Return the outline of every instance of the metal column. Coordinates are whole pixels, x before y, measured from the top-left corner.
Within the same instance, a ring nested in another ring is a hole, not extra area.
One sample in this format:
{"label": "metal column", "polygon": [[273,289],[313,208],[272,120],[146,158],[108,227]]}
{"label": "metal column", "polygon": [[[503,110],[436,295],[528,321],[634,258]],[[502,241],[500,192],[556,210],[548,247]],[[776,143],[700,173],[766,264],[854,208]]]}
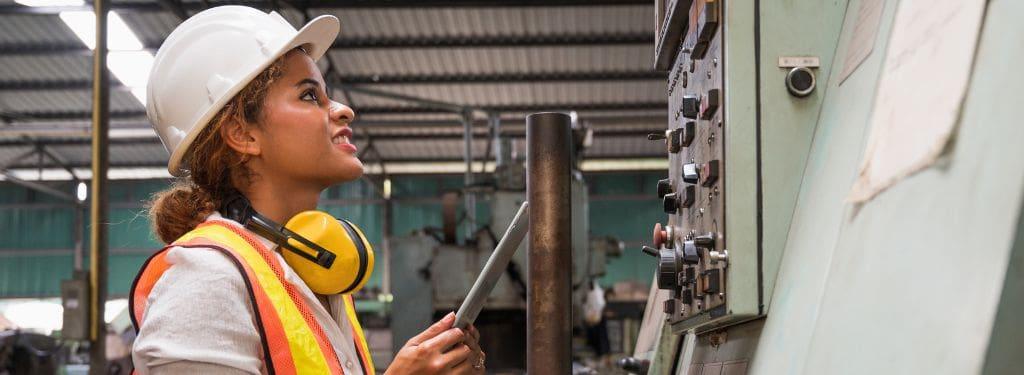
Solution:
{"label": "metal column", "polygon": [[107,68],[107,14],[109,7],[108,0],[94,0],[94,11],[96,19],[96,38],[93,63],[93,73],[92,154],[92,174],[90,194],[92,195],[90,211],[90,298],[89,302],[90,310],[89,322],[90,332],[90,374],[96,375],[107,374],[106,347],[106,327],[104,317],[104,306],[107,296],[107,233],[108,213],[106,191],[109,156],[108,152],[109,138],[109,72]]}
{"label": "metal column", "polygon": [[464,176],[464,184],[465,190],[464,203],[466,216],[464,237],[468,238],[472,237],[473,233],[476,229],[476,197],[473,191],[474,178],[473,173],[472,164],[474,156],[472,151],[473,131],[473,113],[469,109],[462,112],[462,121],[464,133],[463,136],[464,143],[463,151],[466,168]]}
{"label": "metal column", "polygon": [[562,113],[536,113],[528,116],[526,122],[527,156],[527,195],[530,203],[529,230],[529,278],[527,316],[527,337],[528,341],[527,370],[528,374],[571,374],[571,272],[572,268],[571,205],[571,150],[570,117]]}

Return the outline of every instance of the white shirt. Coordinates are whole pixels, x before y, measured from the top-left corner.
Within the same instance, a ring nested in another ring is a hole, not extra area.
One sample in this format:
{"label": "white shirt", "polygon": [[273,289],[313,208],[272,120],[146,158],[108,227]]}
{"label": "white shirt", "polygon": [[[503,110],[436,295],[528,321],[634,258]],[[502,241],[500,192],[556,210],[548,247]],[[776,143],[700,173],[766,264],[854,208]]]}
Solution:
{"label": "white shirt", "polygon": [[[168,250],[166,259],[171,265],[154,286],[147,300],[147,308],[132,350],[132,357],[136,370],[141,374],[181,373],[266,374],[260,337],[256,326],[254,311],[242,275],[229,256],[215,249],[174,247]],[[311,309],[335,351],[346,374],[363,375],[353,339],[352,328],[347,319],[342,295],[329,296],[330,313],[325,309],[316,296],[278,253],[274,252],[284,271],[286,280],[295,286]],[[242,228],[240,224],[215,212],[206,221],[217,220]],[[253,233],[269,249],[275,249],[274,243]]]}

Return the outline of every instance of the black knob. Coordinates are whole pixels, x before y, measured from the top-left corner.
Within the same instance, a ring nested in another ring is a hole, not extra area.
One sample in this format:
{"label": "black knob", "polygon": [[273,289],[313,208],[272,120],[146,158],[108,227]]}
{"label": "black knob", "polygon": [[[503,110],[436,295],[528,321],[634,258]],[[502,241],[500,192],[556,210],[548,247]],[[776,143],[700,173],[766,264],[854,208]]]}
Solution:
{"label": "black knob", "polygon": [[696,184],[699,180],[699,167],[694,163],[683,164],[682,171],[682,178],[684,182],[691,184]]}
{"label": "black knob", "polygon": [[680,202],[677,193],[670,193],[663,196],[663,209],[666,214],[676,214],[680,206]]}
{"label": "black knob", "polygon": [[625,357],[620,359],[617,363],[619,367],[626,371],[630,373],[637,374],[645,374],[648,372],[650,361],[631,357]]}
{"label": "black knob", "polygon": [[694,95],[684,95],[682,99],[681,108],[681,113],[685,118],[694,119],[698,117],[700,106],[700,100],[698,96]]}
{"label": "black knob", "polygon": [[681,260],[676,250],[662,248],[660,252],[658,270],[658,285],[659,289],[670,290],[676,290],[679,286],[679,274],[682,270]]}
{"label": "black knob", "polygon": [[663,198],[665,195],[673,192],[672,181],[669,179],[663,179],[658,181],[657,186],[657,192],[659,198]]}

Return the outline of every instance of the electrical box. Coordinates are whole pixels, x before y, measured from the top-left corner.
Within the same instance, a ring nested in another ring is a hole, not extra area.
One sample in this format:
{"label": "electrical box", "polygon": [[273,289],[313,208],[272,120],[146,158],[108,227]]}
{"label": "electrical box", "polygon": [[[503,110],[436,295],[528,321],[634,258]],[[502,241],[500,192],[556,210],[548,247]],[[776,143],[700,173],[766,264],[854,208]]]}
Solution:
{"label": "electrical box", "polygon": [[61,332],[61,338],[67,340],[89,340],[89,293],[88,272],[76,271],[72,279],[64,280],[61,283],[61,297],[63,309],[63,324]]}
{"label": "electrical box", "polygon": [[[815,89],[815,76],[820,68],[822,54],[830,54],[835,40],[825,41],[816,34],[787,31],[787,22],[799,27],[800,23],[784,17],[768,18],[758,12],[756,1],[698,0],[667,0],[658,4],[655,49],[655,69],[668,71],[668,126],[663,134],[652,134],[647,138],[663,142],[670,165],[665,178],[658,183],[657,198],[661,200],[667,221],[654,224],[652,243],[644,252],[657,258],[656,281],[660,289],[669,290],[670,297],[659,306],[675,334],[691,329],[703,331],[741,322],[764,315],[783,248],[813,132],[814,119],[822,101]],[[806,7],[809,16],[816,7]]]}

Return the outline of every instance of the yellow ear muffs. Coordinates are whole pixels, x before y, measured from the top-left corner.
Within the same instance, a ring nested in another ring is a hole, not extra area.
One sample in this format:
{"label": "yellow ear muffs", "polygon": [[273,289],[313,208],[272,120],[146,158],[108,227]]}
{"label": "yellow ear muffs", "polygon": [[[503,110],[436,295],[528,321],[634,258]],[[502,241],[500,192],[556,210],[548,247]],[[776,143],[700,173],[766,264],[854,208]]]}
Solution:
{"label": "yellow ear muffs", "polygon": [[[371,245],[359,228],[349,222],[341,220],[321,211],[306,211],[294,216],[285,224],[285,228],[293,233],[284,245],[290,247],[292,251],[281,251],[285,260],[314,293],[326,295],[351,293],[362,287],[371,276],[374,265],[374,255]],[[332,259],[318,263],[312,259],[316,259],[320,249],[313,248],[320,247],[334,255]],[[312,243],[312,247],[293,236],[298,235]]]}

